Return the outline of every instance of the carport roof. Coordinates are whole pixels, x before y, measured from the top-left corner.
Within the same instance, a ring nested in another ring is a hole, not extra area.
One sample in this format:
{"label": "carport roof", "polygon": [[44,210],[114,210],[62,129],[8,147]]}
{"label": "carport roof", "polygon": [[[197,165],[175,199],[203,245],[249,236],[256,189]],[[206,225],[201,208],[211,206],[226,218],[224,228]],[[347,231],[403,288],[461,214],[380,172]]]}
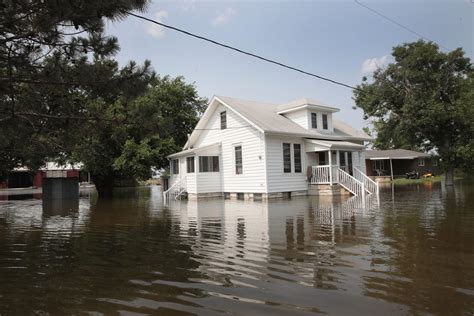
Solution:
{"label": "carport roof", "polygon": [[423,158],[430,157],[430,155],[425,153],[414,151],[403,149],[395,149],[391,150],[369,150],[365,151],[365,155],[366,159],[374,160],[393,159],[391,160],[400,159],[410,159]]}

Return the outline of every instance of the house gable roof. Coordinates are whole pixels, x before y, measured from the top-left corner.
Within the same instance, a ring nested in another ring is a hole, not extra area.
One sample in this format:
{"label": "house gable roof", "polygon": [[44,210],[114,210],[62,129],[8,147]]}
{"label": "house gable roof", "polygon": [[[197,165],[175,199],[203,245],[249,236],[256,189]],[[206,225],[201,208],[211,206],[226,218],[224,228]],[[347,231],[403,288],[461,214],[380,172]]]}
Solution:
{"label": "house gable roof", "polygon": [[278,114],[282,114],[306,108],[313,109],[321,110],[327,112],[338,112],[340,109],[333,107],[329,106],[317,100],[304,98],[301,98],[288,103],[287,104],[279,105],[276,108]]}
{"label": "house gable roof", "polygon": [[[196,126],[184,148],[186,149],[194,144],[200,135],[201,131],[205,127],[216,107],[220,104],[228,108],[239,116],[244,120],[249,123],[250,126],[263,133],[285,135],[309,138],[333,140],[371,140],[372,138],[360,130],[358,130],[345,123],[333,118],[334,133],[315,130],[307,130],[289,119],[278,113],[288,105],[281,106],[271,103],[247,100],[223,96],[214,96],[211,100],[208,107]],[[306,102],[307,99],[299,99],[292,105]],[[314,103],[316,101],[309,101]]]}
{"label": "house gable roof", "polygon": [[279,105],[263,102],[259,102],[221,96],[216,96],[216,99],[220,100],[223,104],[228,106],[240,113],[255,125],[261,128],[264,133],[287,134],[310,138],[316,138],[334,140],[334,139],[357,140],[370,140],[373,139],[361,130],[360,131],[343,122],[333,118],[333,122],[334,132],[324,132],[317,130],[307,130],[279,113]]}

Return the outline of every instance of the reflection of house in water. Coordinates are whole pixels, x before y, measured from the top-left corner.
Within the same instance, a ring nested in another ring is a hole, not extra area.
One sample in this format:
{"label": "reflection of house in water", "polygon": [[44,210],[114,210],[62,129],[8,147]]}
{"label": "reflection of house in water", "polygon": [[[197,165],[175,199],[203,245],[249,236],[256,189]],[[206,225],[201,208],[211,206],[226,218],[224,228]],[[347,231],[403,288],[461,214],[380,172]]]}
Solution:
{"label": "reflection of house in water", "polygon": [[309,286],[320,288],[336,288],[338,283],[338,273],[334,270],[334,266],[345,265],[339,253],[340,248],[350,247],[359,242],[359,237],[370,236],[370,228],[365,225],[359,227],[358,223],[367,210],[358,207],[365,202],[345,198],[341,200],[331,197],[302,197],[287,200],[256,202],[233,200],[212,200],[177,202],[170,206],[175,218],[179,218],[181,235],[187,239],[195,255],[201,263],[199,270],[218,282],[235,282],[228,277],[239,278],[236,282],[246,282],[247,279],[260,278],[262,273],[268,274],[268,277],[294,281]]}

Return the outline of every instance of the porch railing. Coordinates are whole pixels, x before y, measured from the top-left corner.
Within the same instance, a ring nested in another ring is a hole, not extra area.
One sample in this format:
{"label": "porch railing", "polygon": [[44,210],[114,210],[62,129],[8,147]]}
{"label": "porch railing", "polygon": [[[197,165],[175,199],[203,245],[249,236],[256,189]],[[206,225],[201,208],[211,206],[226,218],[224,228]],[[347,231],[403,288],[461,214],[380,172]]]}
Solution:
{"label": "porch railing", "polygon": [[334,165],[333,166],[327,165],[321,165],[319,166],[312,166],[312,175],[310,180],[310,184],[334,184],[339,182],[339,176],[338,171],[339,167]]}
{"label": "porch railing", "polygon": [[378,183],[374,181],[365,174],[360,170],[355,167],[353,168],[354,172],[354,177],[358,180],[364,183],[365,190],[369,193],[374,194],[379,194],[379,187]]}
{"label": "porch railing", "polygon": [[323,165],[321,166],[312,166],[312,174],[310,182],[312,184],[330,184],[330,172],[331,170],[329,165]]}

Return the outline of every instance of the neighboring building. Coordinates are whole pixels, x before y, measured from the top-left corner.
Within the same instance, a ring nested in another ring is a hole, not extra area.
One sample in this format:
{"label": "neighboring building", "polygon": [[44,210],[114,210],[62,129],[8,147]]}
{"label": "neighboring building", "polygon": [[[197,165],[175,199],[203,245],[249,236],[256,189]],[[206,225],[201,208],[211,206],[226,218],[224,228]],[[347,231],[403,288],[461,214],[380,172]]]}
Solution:
{"label": "neighboring building", "polygon": [[438,174],[438,162],[437,158],[425,153],[402,149],[395,149],[393,150],[369,150],[365,152],[366,166],[366,171],[367,175],[382,180],[388,180],[399,177],[405,177],[408,172],[417,172],[421,175],[428,173]]}
{"label": "neighboring building", "polygon": [[62,177],[66,178],[73,177],[79,178],[80,182],[89,182],[88,173],[81,171],[83,165],[79,164],[62,166],[52,162],[48,162],[45,166],[37,171],[32,171],[27,168],[22,167],[14,169],[9,175],[6,181],[0,182],[0,188],[27,188],[31,187],[38,188],[42,187],[43,178],[48,177]]}
{"label": "neighboring building", "polygon": [[[341,192],[339,184],[356,195],[366,194],[360,182],[372,182],[365,176],[364,141],[371,140],[368,135],[334,118],[339,109],[324,105],[318,101],[303,99],[282,105],[250,101],[227,97],[216,96],[212,100],[188,140],[182,151],[169,156],[171,176],[169,190],[165,193],[165,197],[176,197],[186,192],[189,198],[212,196],[226,196],[249,199],[279,197],[295,195],[334,193]],[[376,191],[373,185],[369,183],[364,188],[370,192]]]}

